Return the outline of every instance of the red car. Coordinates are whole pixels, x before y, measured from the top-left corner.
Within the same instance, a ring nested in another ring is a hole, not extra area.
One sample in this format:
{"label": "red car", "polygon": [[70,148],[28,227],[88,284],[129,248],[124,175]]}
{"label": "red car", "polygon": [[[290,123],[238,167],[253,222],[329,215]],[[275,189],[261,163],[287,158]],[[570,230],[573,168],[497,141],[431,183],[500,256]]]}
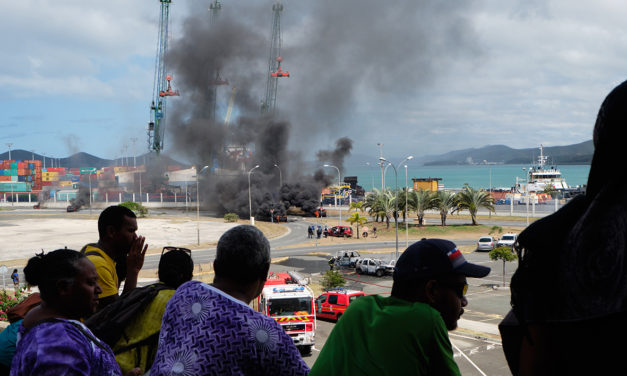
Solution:
{"label": "red car", "polygon": [[353,234],[352,227],[346,226],[335,226],[328,229],[328,236],[341,237],[352,237]]}
{"label": "red car", "polygon": [[331,290],[320,295],[315,301],[316,307],[316,313],[317,317],[338,320],[350,303],[361,296],[365,296],[365,292],[354,290],[346,290],[339,288],[341,289]]}

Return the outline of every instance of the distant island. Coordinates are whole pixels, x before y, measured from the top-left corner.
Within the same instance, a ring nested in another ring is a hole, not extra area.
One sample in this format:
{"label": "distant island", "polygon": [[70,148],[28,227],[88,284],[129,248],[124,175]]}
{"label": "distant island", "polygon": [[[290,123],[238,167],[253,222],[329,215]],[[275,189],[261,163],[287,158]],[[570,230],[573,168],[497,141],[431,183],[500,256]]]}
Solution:
{"label": "distant island", "polygon": [[[460,165],[503,164],[527,164],[536,162],[539,152],[539,144],[537,148],[514,149],[504,145],[490,145],[480,148],[476,148],[453,151],[444,154],[433,156],[427,156],[422,159],[422,165],[427,166]],[[577,144],[562,146],[544,147],[544,155],[548,156],[548,164],[555,165],[591,164],[594,148],[592,140]]]}

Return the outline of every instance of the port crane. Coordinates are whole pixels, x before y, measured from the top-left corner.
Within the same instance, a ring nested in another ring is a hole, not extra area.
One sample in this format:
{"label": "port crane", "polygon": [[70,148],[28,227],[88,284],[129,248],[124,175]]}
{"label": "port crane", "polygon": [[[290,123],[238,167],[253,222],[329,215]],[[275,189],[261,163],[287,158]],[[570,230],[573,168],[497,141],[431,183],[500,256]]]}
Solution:
{"label": "port crane", "polygon": [[280,17],[283,10],[282,2],[278,1],[271,6],[274,13],[273,18],[273,22],[268,67],[266,91],[265,99],[262,101],[261,108],[262,115],[268,113],[273,114],[276,109],[276,101],[278,85],[278,79],[284,77],[289,77],[289,72],[282,70],[281,65],[283,59],[281,56],[281,44]]}
{"label": "port crane", "polygon": [[148,149],[159,154],[164,147],[164,139],[166,119],[166,98],[172,96],[179,96],[178,90],[172,90],[172,76],[166,73],[165,56],[167,52],[167,47],[169,35],[168,31],[169,23],[169,9],[172,0],[160,0],[160,14],[157,51],[156,57],[152,101],[150,107],[150,120],[148,124]]}

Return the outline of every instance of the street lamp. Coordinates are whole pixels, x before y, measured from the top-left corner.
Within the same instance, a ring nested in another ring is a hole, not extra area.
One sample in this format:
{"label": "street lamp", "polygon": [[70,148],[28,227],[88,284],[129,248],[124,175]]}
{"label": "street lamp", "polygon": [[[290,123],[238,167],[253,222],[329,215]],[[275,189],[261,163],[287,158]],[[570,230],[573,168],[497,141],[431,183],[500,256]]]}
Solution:
{"label": "street lamp", "polygon": [[13,144],[14,143],[6,143],[7,147],[8,145],[9,151],[9,155],[8,159],[11,160],[12,160],[11,157],[11,148]]}
{"label": "street lamp", "polygon": [[[393,167],[395,174],[395,184],[396,188],[397,196],[395,200],[395,232],[396,240],[395,245],[396,243],[395,254],[395,259],[398,260],[398,186],[397,171],[397,167],[393,165],[390,161],[380,156],[381,163],[386,162]],[[398,166],[409,160],[413,159],[413,156],[409,156],[400,162]]]}
{"label": "street lamp", "polygon": [[[324,167],[330,167],[335,168],[338,172],[338,193],[340,192],[341,182],[341,176],[339,168],[333,165],[325,164]],[[341,204],[340,202],[339,209],[339,224],[341,227]]]}
{"label": "street lamp", "polygon": [[409,216],[409,205],[407,205],[407,191],[409,191],[409,189],[407,186],[407,165],[405,165],[405,248],[409,248],[409,224],[407,220]]}
{"label": "street lamp", "polygon": [[[371,176],[371,184],[372,188],[370,189],[374,189],[374,173],[372,173]],[[368,162],[364,163],[369,167],[374,167]]]}
{"label": "street lamp", "polygon": [[279,190],[282,186],[282,173],[280,167],[275,162],[274,167],[276,167],[279,171],[279,175],[280,179]]}
{"label": "street lamp", "polygon": [[384,179],[383,162],[381,161],[382,155],[382,148],[383,144],[381,143],[377,143],[378,147],[379,145],[379,150],[380,154],[379,157],[380,163],[379,163],[381,170],[381,190],[383,193],[384,187]]}
{"label": "street lamp", "polygon": [[251,175],[252,171],[260,167],[260,165],[255,165],[252,169],[248,171],[248,182],[249,204],[249,214],[250,224],[254,226],[254,219],[252,216],[252,209],[251,190]]}
{"label": "street lamp", "polygon": [[[199,171],[197,171],[196,176],[197,190],[196,194],[197,208],[197,245],[200,245],[199,226],[199,176],[210,166],[205,166]],[[141,178],[141,173],[140,176]]]}

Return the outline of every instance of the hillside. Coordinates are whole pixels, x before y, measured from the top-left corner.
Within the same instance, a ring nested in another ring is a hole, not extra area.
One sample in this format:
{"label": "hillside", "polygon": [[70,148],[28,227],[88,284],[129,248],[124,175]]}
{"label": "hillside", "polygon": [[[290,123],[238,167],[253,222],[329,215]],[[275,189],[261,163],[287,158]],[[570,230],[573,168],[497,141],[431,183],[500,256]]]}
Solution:
{"label": "hillside", "polygon": [[[507,164],[523,164],[534,163],[539,155],[539,147],[522,149],[514,149],[504,145],[490,145],[480,148],[475,148],[453,151],[444,154],[433,156],[427,156],[422,159],[423,165],[450,165],[490,163]],[[591,140],[577,144],[562,146],[544,147],[544,155],[548,157],[548,164],[587,164],[591,163],[594,147]]]}
{"label": "hillside", "polygon": [[[92,167],[100,168],[110,166],[117,166],[126,165],[133,166],[135,162],[133,156],[124,157],[113,160],[100,158],[84,152],[79,152],[67,157],[57,158],[45,157],[45,165],[48,167],[64,167],[69,168]],[[11,151],[11,159],[16,160],[44,160],[44,156],[33,152],[20,149]],[[177,161],[165,155],[160,155],[159,158],[165,166],[175,165],[186,166],[186,164]],[[147,153],[136,157],[136,164],[141,165],[152,159],[157,158],[155,154]],[[5,160],[9,159],[9,151],[0,154],[0,160]]]}

